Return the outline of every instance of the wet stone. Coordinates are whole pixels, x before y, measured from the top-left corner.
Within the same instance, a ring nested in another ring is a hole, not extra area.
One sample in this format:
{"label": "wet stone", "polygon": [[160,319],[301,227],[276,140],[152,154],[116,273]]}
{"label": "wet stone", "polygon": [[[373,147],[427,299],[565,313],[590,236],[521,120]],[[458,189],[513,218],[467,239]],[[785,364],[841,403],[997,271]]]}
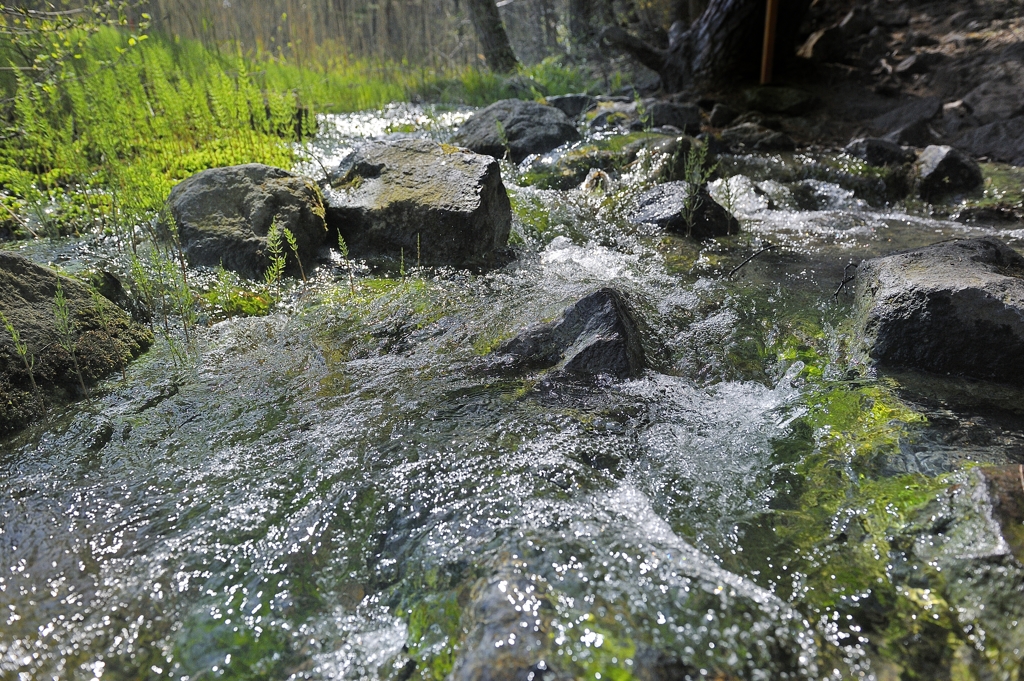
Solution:
{"label": "wet stone", "polygon": [[688,134],[694,134],[699,132],[702,121],[701,113],[699,107],[694,104],[686,104],[667,102],[655,102],[649,106],[647,112],[649,125],[655,127],[670,126]]}
{"label": "wet stone", "polygon": [[621,294],[614,289],[603,288],[587,296],[565,309],[556,321],[535,327],[504,343],[494,353],[494,369],[531,370],[553,369],[548,375],[548,379],[593,379],[603,375],[619,379],[633,378],[641,374],[645,366],[644,355],[636,322],[632,312]]}
{"label": "wet stone", "polygon": [[[509,153],[513,162],[519,163],[531,154],[543,154],[568,142],[580,141],[581,136],[570,118],[561,110],[552,106],[545,106],[536,102],[512,99],[497,102],[477,112],[458,130],[453,138],[454,143],[481,154],[485,154],[500,159]],[[499,123],[507,143],[507,150],[499,128]]]}
{"label": "wet stone", "polygon": [[916,250],[866,261],[857,268],[857,327],[871,358],[887,366],[914,368],[935,373],[948,373],[1024,386],[1024,258],[994,237],[940,243]]}
{"label": "wet stone", "polygon": [[917,162],[919,181],[919,191],[921,198],[933,202],[950,195],[962,194],[979,188],[983,183],[982,171],[977,163],[967,155],[951,147],[933,145],[924,149]]}
{"label": "wet stone", "polygon": [[650,223],[700,240],[739,233],[739,224],[735,217],[713,199],[708,192],[706,186],[698,189],[695,197],[696,203],[692,213],[692,223],[688,224],[686,218],[686,204],[689,196],[692,192],[691,185],[683,181],[661,183],[639,197],[635,210],[629,218],[632,223]]}
{"label": "wet stone", "polygon": [[[31,262],[22,256],[0,251],[0,309],[19,335],[34,363],[30,362],[31,373],[17,352],[10,334],[0,327],[0,434],[14,431],[45,412],[46,403],[69,397],[80,397],[79,377],[75,369],[76,360],[84,382],[88,384],[124,367],[153,344],[153,335],[148,329],[132,321],[126,313],[102,296],[95,295],[86,284]],[[55,314],[55,298],[58,279],[69,309],[73,330],[74,358],[62,345]]]}
{"label": "wet stone", "polygon": [[558,109],[571,119],[576,119],[583,115],[584,113],[597,106],[598,101],[595,97],[585,94],[568,94],[564,95],[554,96],[546,98],[547,105]]}
{"label": "wet stone", "polygon": [[721,128],[727,126],[735,120],[739,114],[736,110],[722,103],[717,103],[712,110],[709,119],[709,123],[712,127]]}
{"label": "wet stone", "polygon": [[983,511],[998,530],[1008,550],[1018,562],[1024,564],[1024,466],[1018,464],[1005,466],[979,468],[977,472],[978,486],[975,496]]}
{"label": "wet stone", "polygon": [[[297,243],[299,256],[305,264],[314,261],[327,238],[320,193],[314,182],[284,170],[260,164],[246,164],[203,171],[178,184],[170,193],[166,209],[160,216],[158,227],[165,235],[175,225],[186,257],[193,266],[220,266],[246,277],[259,278],[270,264],[265,254],[267,234],[274,223],[291,231]],[[288,257],[286,273],[299,275],[298,262]]]}
{"label": "wet stone", "polygon": [[911,150],[905,149],[900,145],[892,141],[876,138],[860,138],[852,141],[844,148],[845,152],[851,156],[858,158],[873,166],[898,165],[913,162],[916,158],[916,154]]}
{"label": "wet stone", "polygon": [[353,256],[369,258],[404,256],[407,262],[414,262],[418,257],[422,265],[486,266],[507,243],[511,225],[511,205],[501,177],[498,163],[492,157],[429,141],[408,139],[388,142],[368,142],[353,153],[331,174],[329,188],[325,190],[327,223],[329,227],[343,236]]}

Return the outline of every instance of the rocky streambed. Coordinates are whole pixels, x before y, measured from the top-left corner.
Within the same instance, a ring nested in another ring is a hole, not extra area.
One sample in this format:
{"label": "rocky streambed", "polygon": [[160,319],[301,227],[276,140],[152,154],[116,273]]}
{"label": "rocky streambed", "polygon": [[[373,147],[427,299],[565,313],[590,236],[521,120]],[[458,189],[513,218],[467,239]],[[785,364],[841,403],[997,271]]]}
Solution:
{"label": "rocky streambed", "polygon": [[[455,132],[470,112],[442,113],[411,107],[325,119],[296,176],[247,167],[184,182],[157,231],[181,239],[189,285],[237,305],[180,307],[196,317],[182,325],[175,307],[157,311],[155,344],[146,324],[87,293],[71,306],[114,359],[86,378],[88,396],[57,380],[34,421],[0,440],[0,670],[5,678],[159,678],[630,679],[1019,678],[1024,644],[1024,389],[1020,377],[1021,229],[986,219],[985,202],[1021,186],[1013,168],[985,164],[981,187],[920,199],[923,154],[871,166],[865,152],[801,154],[756,128],[711,140],[705,164],[685,163],[700,143],[681,135],[692,112],[683,105],[658,112],[660,127],[565,126],[553,113],[554,143],[514,118],[530,114],[510,105],[496,148],[471,127]],[[3,258],[60,264],[64,275],[105,270],[127,285],[108,294],[130,309],[137,282],[113,242],[92,238],[8,246]],[[297,241],[283,279],[264,289],[269,231],[286,227]],[[68,357],[55,357],[51,374],[69,376]],[[708,172],[704,188],[688,190],[694,172]],[[208,269],[218,262],[255,283]],[[269,289],[276,299],[269,309],[254,300]],[[9,350],[8,376],[23,379]],[[470,154],[458,144],[517,162]],[[428,160],[408,173],[409,157]]]}

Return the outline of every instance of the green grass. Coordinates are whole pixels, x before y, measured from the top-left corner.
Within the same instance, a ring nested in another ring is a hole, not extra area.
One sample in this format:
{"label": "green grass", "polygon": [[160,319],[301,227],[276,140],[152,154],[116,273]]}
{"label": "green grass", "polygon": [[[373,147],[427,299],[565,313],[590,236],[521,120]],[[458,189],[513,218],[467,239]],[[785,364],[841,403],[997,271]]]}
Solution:
{"label": "green grass", "polygon": [[[27,236],[76,234],[102,230],[129,236],[124,228],[145,223],[162,207],[172,186],[206,168],[254,162],[290,168],[296,160],[295,141],[315,131],[315,113],[376,109],[398,100],[480,105],[511,96],[532,98],[587,89],[588,84],[580,74],[550,59],[510,79],[472,69],[438,72],[401,63],[348,59],[336,46],[326,45],[301,63],[270,54],[241,54],[236,47],[210,48],[197,42],[152,35],[142,42],[117,29],[104,27],[87,36],[79,53],[39,81],[13,71],[0,72],[0,88],[6,90],[6,125],[0,140],[0,234]],[[12,54],[13,46],[0,40],[0,56]]]}

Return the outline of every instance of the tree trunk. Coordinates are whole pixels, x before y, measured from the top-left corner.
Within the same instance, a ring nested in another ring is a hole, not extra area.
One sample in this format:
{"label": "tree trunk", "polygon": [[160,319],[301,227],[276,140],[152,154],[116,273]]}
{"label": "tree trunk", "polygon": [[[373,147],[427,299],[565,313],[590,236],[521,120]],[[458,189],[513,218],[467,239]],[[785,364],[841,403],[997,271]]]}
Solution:
{"label": "tree trunk", "polygon": [[498,73],[512,73],[516,71],[519,65],[502,22],[498,8],[493,0],[467,0],[471,20],[474,27],[486,61],[490,69]]}
{"label": "tree trunk", "polygon": [[[766,6],[765,0],[710,0],[705,10],[686,31],[680,23],[670,34],[670,43],[668,49],[660,49],[618,27],[607,28],[602,36],[606,42],[631,54],[643,64],[659,73],[664,89],[669,92],[690,91],[733,78],[750,76],[759,72]],[[777,64],[782,64],[794,51],[797,28],[809,5],[809,0],[781,0],[775,55]]]}
{"label": "tree trunk", "polygon": [[593,6],[591,0],[569,0],[568,13],[569,13],[568,22],[570,36],[575,43],[582,44],[588,42],[592,36],[591,13]]}

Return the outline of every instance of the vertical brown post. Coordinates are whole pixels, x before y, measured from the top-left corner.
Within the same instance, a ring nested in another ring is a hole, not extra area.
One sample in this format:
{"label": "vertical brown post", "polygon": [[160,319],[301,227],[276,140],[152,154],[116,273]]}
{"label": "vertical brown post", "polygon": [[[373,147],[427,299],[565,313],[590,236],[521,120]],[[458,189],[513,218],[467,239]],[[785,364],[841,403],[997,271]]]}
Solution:
{"label": "vertical brown post", "polygon": [[772,82],[773,63],[773,59],[775,47],[776,27],[778,15],[778,8],[779,0],[767,0],[761,71],[760,82],[763,85]]}

